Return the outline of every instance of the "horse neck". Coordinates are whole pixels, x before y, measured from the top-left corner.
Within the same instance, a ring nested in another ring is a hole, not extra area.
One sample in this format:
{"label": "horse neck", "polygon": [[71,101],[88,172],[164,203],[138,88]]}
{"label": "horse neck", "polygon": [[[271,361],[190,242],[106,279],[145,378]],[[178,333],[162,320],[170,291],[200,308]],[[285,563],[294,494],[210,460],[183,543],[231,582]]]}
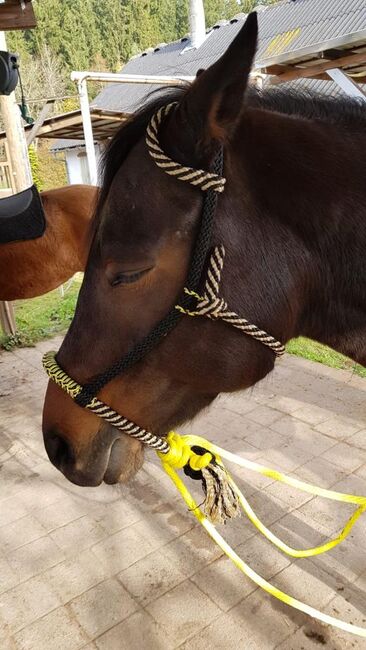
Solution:
{"label": "horse neck", "polygon": [[[245,179],[244,197],[244,210],[255,212],[254,227],[257,245],[262,233],[271,232],[275,244],[269,252],[273,271],[272,278],[280,277],[279,268],[283,265],[281,293],[287,290],[288,305],[287,318],[282,319],[282,338],[286,340],[292,337],[302,335],[315,339],[349,356],[359,363],[366,365],[366,184],[364,180],[366,167],[366,134],[348,131],[336,125],[291,118],[287,116],[252,110],[243,122],[236,142],[246,143],[244,154],[242,143],[240,149],[231,153]],[[281,233],[285,233],[286,251],[280,248]],[[277,247],[279,258],[277,266],[272,251]],[[277,315],[275,330],[281,330]]]}
{"label": "horse neck", "polygon": [[[353,218],[355,213],[347,215],[345,209],[339,232],[334,231],[326,237],[326,241],[312,252],[315,273],[312,279],[312,287],[306,298],[299,326],[300,333],[317,340],[350,357],[359,363],[366,366],[366,267],[365,257],[366,237],[366,210],[359,210],[359,228]],[[348,220],[354,221],[354,228],[348,228]]]}

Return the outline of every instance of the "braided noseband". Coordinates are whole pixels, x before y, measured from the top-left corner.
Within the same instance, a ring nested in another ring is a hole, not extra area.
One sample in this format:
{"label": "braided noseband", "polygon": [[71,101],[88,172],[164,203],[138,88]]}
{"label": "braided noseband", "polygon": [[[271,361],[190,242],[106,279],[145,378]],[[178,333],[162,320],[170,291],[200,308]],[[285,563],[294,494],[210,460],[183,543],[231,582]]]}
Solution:
{"label": "braided noseband", "polygon": [[201,223],[195,244],[187,280],[187,286],[179,300],[166,317],[155,326],[152,331],[119,361],[87,385],[82,386],[75,382],[58,364],[52,351],[44,355],[43,364],[48,376],[79,405],[89,410],[123,432],[160,452],[164,457],[164,462],[179,467],[184,467],[188,474],[202,479],[206,496],[205,512],[213,519],[221,521],[239,514],[235,495],[226,480],[226,473],[218,458],[200,448],[192,450],[180,445],[179,438],[170,433],[167,440],[147,431],[119,414],[95,396],[110,381],[140,360],[178,323],[183,314],[194,317],[203,316],[216,320],[222,320],[269,347],[277,356],[281,356],[285,350],[283,345],[273,337],[230,310],[224,299],[218,295],[225,251],[223,247],[216,247],[210,258],[203,297],[197,294],[209,248],[218,194],[223,192],[226,179],[222,176],[223,164],[223,153],[221,148],[215,160],[213,171],[196,170],[175,162],[166,155],[159,145],[159,128],[165,117],[174,109],[176,104],[172,103],[160,109],[151,119],[146,131],[146,143],[150,154],[158,166],[168,174],[182,181],[189,183],[205,192]]}

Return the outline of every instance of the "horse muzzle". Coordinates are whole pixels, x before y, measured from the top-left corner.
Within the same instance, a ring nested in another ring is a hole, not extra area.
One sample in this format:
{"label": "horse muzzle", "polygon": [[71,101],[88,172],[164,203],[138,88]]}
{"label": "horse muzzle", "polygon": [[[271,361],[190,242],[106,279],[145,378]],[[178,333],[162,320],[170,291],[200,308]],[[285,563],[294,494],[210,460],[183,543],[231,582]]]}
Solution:
{"label": "horse muzzle", "polygon": [[53,465],[63,473],[65,477],[73,483],[82,486],[94,487],[100,485],[103,481],[108,484],[125,483],[135,475],[142,465],[143,461],[143,448],[141,443],[129,437],[107,424],[103,424],[87,446],[79,445],[75,447],[67,437],[54,430],[44,431],[44,442],[47,454]]}

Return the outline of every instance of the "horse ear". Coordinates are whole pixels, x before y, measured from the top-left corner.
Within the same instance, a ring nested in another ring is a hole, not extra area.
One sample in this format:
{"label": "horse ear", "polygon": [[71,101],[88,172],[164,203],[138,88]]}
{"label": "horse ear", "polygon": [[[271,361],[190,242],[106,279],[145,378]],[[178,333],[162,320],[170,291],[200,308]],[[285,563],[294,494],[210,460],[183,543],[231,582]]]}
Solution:
{"label": "horse ear", "polygon": [[176,115],[176,122],[177,130],[187,138],[187,133],[192,132],[191,143],[186,138],[186,146],[182,138],[183,149],[182,153],[187,153],[187,145],[192,144],[197,153],[202,146],[207,151],[213,141],[223,142],[233,131],[236,125],[243,106],[243,99],[256,50],[258,34],[258,22],[256,12],[251,12],[242,28],[221,58],[206,70],[201,71],[186,94],[180,102]]}

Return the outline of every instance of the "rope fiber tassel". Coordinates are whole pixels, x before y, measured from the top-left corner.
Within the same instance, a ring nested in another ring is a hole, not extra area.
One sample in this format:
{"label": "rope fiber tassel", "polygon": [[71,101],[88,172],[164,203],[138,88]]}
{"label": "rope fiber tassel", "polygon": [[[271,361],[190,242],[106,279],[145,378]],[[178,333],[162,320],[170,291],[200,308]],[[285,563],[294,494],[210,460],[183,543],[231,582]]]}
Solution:
{"label": "rope fiber tassel", "polygon": [[220,524],[226,524],[227,520],[241,516],[240,503],[238,496],[232,487],[228,479],[228,475],[225,468],[214,460],[207,467],[202,469],[202,483],[205,499],[203,506],[203,512],[211,523],[215,525]]}
{"label": "rope fiber tassel", "polygon": [[209,521],[215,524],[223,524],[229,519],[240,516],[240,498],[231,484],[230,478],[218,455],[208,451],[204,446],[187,444],[186,438],[170,431],[166,439],[169,449],[167,453],[158,453],[162,463],[175,469],[183,469],[186,475],[196,480],[201,480],[205,499],[203,505],[203,510]]}

